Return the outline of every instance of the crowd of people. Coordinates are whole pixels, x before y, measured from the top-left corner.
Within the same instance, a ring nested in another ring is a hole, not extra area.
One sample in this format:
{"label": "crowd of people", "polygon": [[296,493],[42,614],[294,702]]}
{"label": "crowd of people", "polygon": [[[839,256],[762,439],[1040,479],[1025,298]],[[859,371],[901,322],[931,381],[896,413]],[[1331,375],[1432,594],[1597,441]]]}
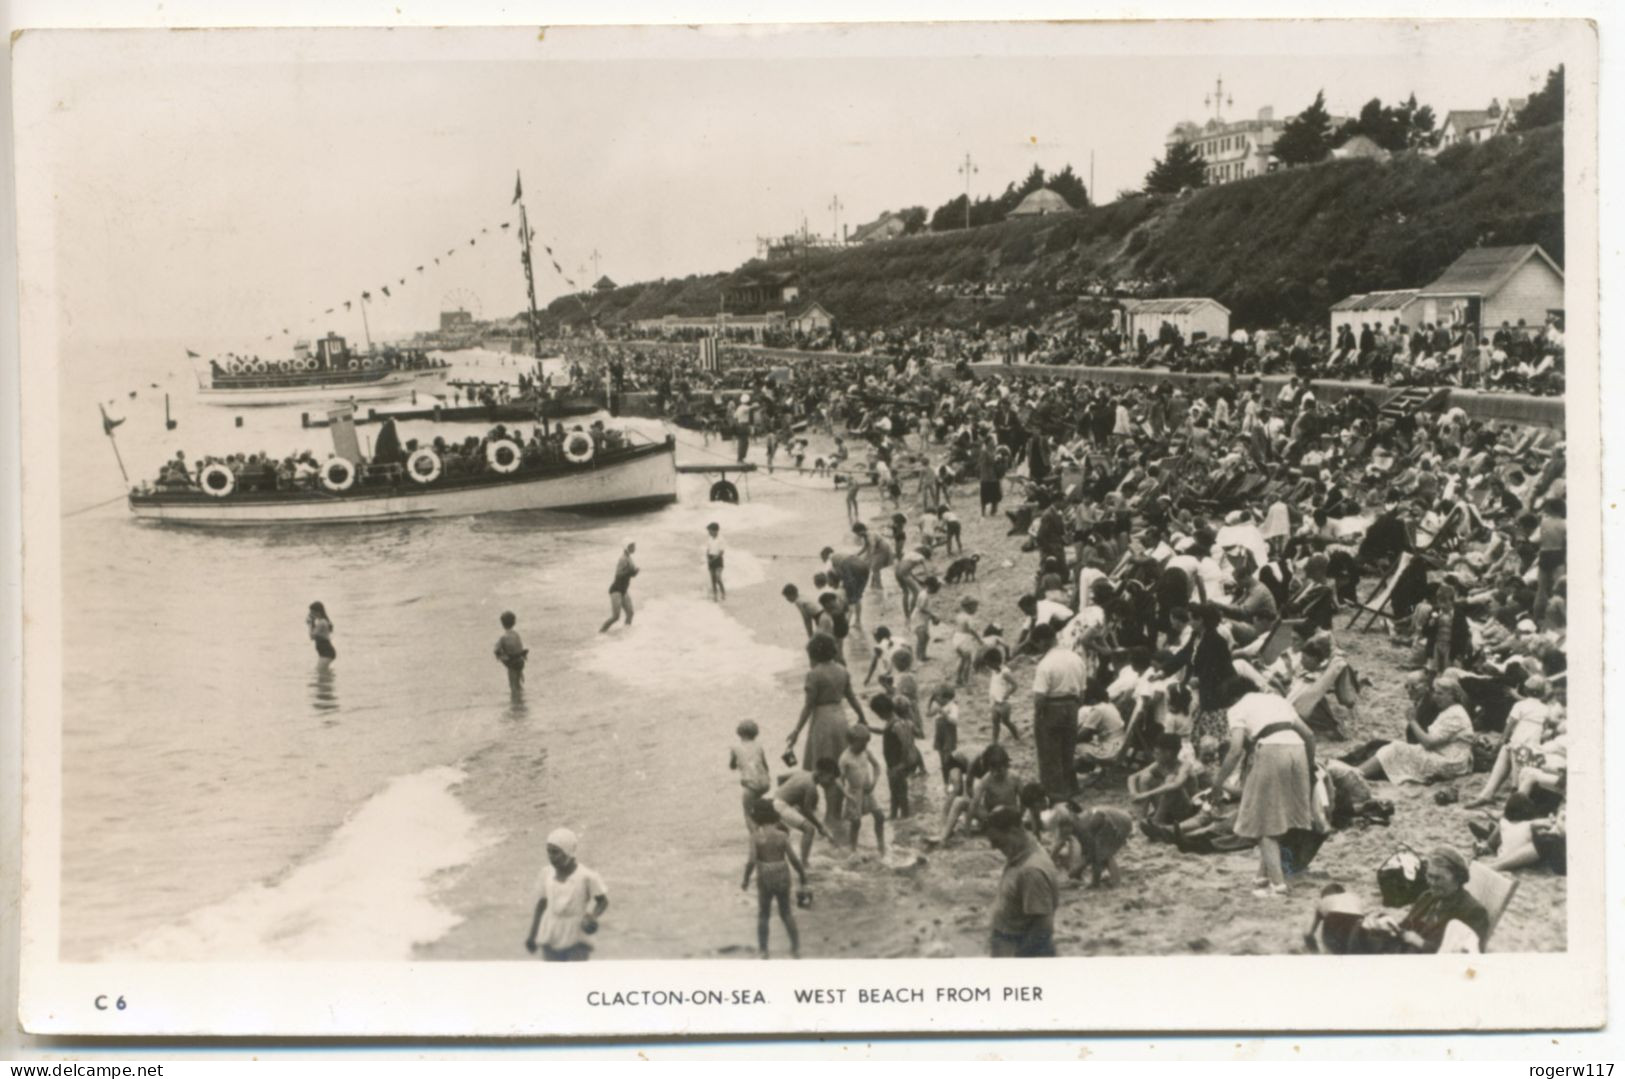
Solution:
{"label": "crowd of people", "polygon": [[[799,835],[798,875],[817,844],[888,851],[887,829],[935,808],[924,842],[949,846],[979,832],[1007,857],[990,933],[993,955],[1054,955],[1053,922],[1067,877],[1108,885],[1133,868],[1118,858],[1131,842],[1168,844],[1186,855],[1257,849],[1256,897],[1288,897],[1312,858],[1340,829],[1383,826],[1433,806],[1433,799],[1394,799],[1398,785],[1436,785],[1441,804],[1475,771],[1472,829],[1419,864],[1409,914],[1355,911],[1359,899],[1334,886],[1315,903],[1314,947],[1362,952],[1476,949],[1486,945],[1491,921],[1469,884],[1480,871],[1566,870],[1566,534],[1563,442],[1556,432],[1476,421],[1459,408],[1386,417],[1362,394],[1323,404],[1307,381],[1232,380],[1203,389],[1102,385],[1009,368],[987,378],[898,359],[797,364],[784,378],[765,360],[729,371],[753,406],[728,421],[748,433],[790,422],[827,432],[839,449],[814,463],[848,490],[849,530],[820,551],[816,573],[782,588],[805,635],[808,667],[799,715],[784,741],[784,772],[773,778],[753,723],[735,752],[754,851],[792,850],[764,829]],[[997,597],[1024,616],[1014,635],[978,614],[975,556],[962,553],[964,515],[1007,519],[1011,541],[1033,559],[1017,594]],[[1360,619],[1405,646],[1406,717],[1363,717],[1371,682],[1345,648]],[[703,396],[709,376],[681,353],[620,350],[627,380],[671,383],[674,403]],[[762,896],[763,934],[772,905],[791,923],[785,867]],[[1019,774],[1010,748],[1030,744],[1032,774]]]}
{"label": "crowd of people", "polygon": [[[497,423],[484,436],[470,435],[459,441],[437,436],[425,444],[414,438],[402,440],[395,420],[384,421],[369,458],[353,465],[355,486],[398,486],[407,482],[406,463],[419,449],[432,449],[441,469],[434,479],[468,479],[505,472],[562,467],[567,463],[567,441],[578,434],[591,439],[593,456],[627,447],[626,433],[599,420],[585,426],[541,421],[527,436],[521,429]],[[139,485],[138,494],[204,492],[206,473],[214,466],[222,466],[232,474],[231,492],[292,492],[316,490],[321,484],[323,470],[333,458],[320,459],[313,450],[307,449],[277,457],[264,451],[203,456],[189,462],[183,449],[162,463],[154,482]],[[491,447],[505,441],[519,448],[515,468],[498,469],[492,460]]]}
{"label": "crowd of people", "polygon": [[[1219,372],[1244,376],[1291,373],[1303,378],[1366,380],[1395,385],[1451,386],[1542,395],[1561,395],[1564,388],[1564,336],[1560,318],[1553,316],[1540,326],[1503,322],[1495,328],[1428,323],[1372,322],[1340,326],[1336,335],[1325,328],[1289,324],[1233,330],[1226,336],[1188,335],[1168,321],[1154,335],[1141,330],[1131,336],[1112,325],[1096,326],[1083,319],[981,327],[895,327],[877,330],[770,331],[758,342],[763,345],[852,354],[869,354],[939,363],[998,363],[1153,368],[1179,372]],[[713,332],[692,327],[675,341],[649,346],[669,350]],[[640,336],[629,327],[612,332],[623,340]],[[611,341],[598,341],[599,351],[618,352]]]}

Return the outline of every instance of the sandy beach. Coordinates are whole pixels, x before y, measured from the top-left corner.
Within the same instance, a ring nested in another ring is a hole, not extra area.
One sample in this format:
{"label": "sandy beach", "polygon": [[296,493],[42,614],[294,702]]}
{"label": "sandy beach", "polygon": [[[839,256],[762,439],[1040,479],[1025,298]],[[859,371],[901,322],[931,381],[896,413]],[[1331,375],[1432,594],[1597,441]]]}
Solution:
{"label": "sandy beach", "polygon": [[[1119,857],[1123,883],[1096,888],[1067,882],[1055,925],[1060,955],[1283,954],[1305,951],[1302,937],[1321,888],[1335,882],[1377,907],[1376,867],[1406,846],[1422,852],[1443,842],[1470,851],[1469,820],[1482,813],[1461,808],[1483,780],[1478,774],[1455,781],[1460,801],[1439,807],[1433,787],[1374,784],[1374,793],[1397,804],[1392,825],[1344,830],[1332,836],[1286,898],[1253,898],[1256,852],[1196,855],[1134,835]],[[934,753],[927,753],[929,775],[912,780],[913,818],[886,824],[891,857],[879,860],[867,824],[855,853],[815,843],[809,869],[814,906],[797,912],[806,958],[985,956],[988,921],[1003,858],[980,836],[961,830],[946,846],[934,848],[926,841],[940,830],[943,802]],[[759,473],[746,480],[747,498],[792,502],[796,517],[770,530],[755,544],[771,566],[765,584],[731,592],[725,610],[759,639],[798,650],[804,641],[801,626],[778,593],[781,580],[808,585],[820,545],[836,543],[846,530],[844,496],[832,484],[780,468],[775,478]],[[744,840],[737,847],[691,850],[688,872],[659,885],[672,902],[705,905],[711,915],[680,938],[635,933],[638,910],[614,904],[597,941],[597,959],[755,957],[755,893],[738,888]],[[514,828],[470,867],[450,875],[438,900],[464,919],[457,929],[416,953],[424,959],[522,959],[542,830],[539,825]],[[952,610],[964,594],[980,599],[979,621],[1001,623],[1012,641],[1023,619],[1014,601],[1030,586],[1036,554],[1022,551],[1005,517],[979,518],[972,486],[960,485],[952,501],[964,523],[965,552],[981,554],[977,581],[942,587],[939,610]],[[1340,615],[1337,640],[1368,685],[1347,742],[1321,742],[1322,755],[1339,755],[1369,739],[1404,737],[1403,649],[1379,630],[1348,632]],[[1495,951],[1558,951],[1566,948],[1566,879],[1538,869],[1520,872],[1518,893],[1494,935]],[[1033,660],[1021,658],[1013,666],[1019,689],[1012,715],[1023,737],[1006,741],[1018,777],[1035,776],[1030,697]],[[771,715],[757,716],[771,760],[795,721],[805,666],[781,674]],[[985,674],[959,693],[961,749],[973,755],[990,741]],[[740,716],[725,709],[706,736],[719,747],[716,772],[684,780],[733,793],[734,776],[723,766],[731,729]],[[900,598],[894,585],[881,598],[871,584],[864,606],[864,627],[902,626]],[[1083,804],[1128,807],[1122,775],[1108,774],[1084,789]],[[952,674],[950,650],[945,639],[919,671],[921,698]],[[458,795],[481,815],[515,805],[513,792],[463,786]],[[528,761],[519,753],[500,770],[521,787],[543,767],[544,748]],[[895,508],[864,488],[859,509],[872,529],[881,529]],[[847,647],[857,683],[868,666],[868,640],[854,631]],[[919,514],[912,482],[905,482],[902,509],[912,524]],[[829,439],[814,435],[808,461],[829,451]],[[701,459],[699,435],[686,432],[687,453]],[[774,922],[775,953],[784,955],[783,930]],[[1020,480],[1006,489],[1019,500]],[[705,452],[730,450],[713,441]],[[749,459],[763,461],[759,445]]]}

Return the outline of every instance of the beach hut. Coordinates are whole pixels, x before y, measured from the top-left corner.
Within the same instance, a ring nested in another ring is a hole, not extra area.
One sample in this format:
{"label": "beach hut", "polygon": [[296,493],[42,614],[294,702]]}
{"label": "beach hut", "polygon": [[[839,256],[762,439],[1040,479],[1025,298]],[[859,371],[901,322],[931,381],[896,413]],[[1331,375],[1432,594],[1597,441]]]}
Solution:
{"label": "beach hut", "polygon": [[834,325],[833,317],[820,303],[814,302],[789,319],[789,326],[793,331],[809,335],[828,330]]}
{"label": "beach hut", "polygon": [[1418,301],[1419,289],[1381,291],[1352,295],[1332,305],[1330,309],[1330,325],[1331,337],[1334,342],[1341,327],[1348,326],[1357,339],[1363,326],[1391,328],[1396,320],[1408,331],[1413,330],[1422,322],[1421,305]]}
{"label": "beach hut", "polygon": [[1212,298],[1165,298],[1148,300],[1124,300],[1122,306],[1124,332],[1129,340],[1136,340],[1142,330],[1150,341],[1155,342],[1164,323],[1172,324],[1188,342],[1200,334],[1210,338],[1227,337],[1230,331],[1230,311]]}
{"label": "beach hut", "polygon": [[1475,248],[1464,253],[1435,281],[1421,289],[1418,297],[1419,319],[1429,324],[1472,325],[1483,331],[1505,323],[1540,328],[1551,315],[1561,314],[1564,307],[1564,273],[1538,244]]}

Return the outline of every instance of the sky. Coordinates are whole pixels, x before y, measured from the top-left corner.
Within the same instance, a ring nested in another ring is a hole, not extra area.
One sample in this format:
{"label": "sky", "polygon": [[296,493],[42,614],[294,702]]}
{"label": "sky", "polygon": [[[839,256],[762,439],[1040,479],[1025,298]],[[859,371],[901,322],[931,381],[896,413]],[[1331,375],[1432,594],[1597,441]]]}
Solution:
{"label": "sky", "polygon": [[[1222,76],[1229,118],[1297,112],[1323,88],[1332,112],[1353,113],[1372,96],[1395,101],[1413,92],[1439,115],[1530,93],[1577,45],[1574,23],[1340,23],[609,29],[27,32],[16,48],[18,169],[24,190],[48,191],[57,319],[66,337],[97,341],[194,337],[259,346],[332,330],[359,338],[359,293],[374,293],[367,311],[376,336],[431,328],[441,307],[471,300],[485,317],[512,315],[525,305],[511,194],[520,171],[532,227],[579,286],[604,273],[620,283],[726,270],[755,255],[757,238],[807,227],[824,235],[914,203],[930,209],[965,190],[960,165],[970,154],[972,195],[995,194],[1036,164],[1053,171],[1070,162],[1101,202],[1139,184],[1176,122],[1207,117],[1204,97]],[[538,303],[573,290],[538,249]],[[32,265],[24,231],[24,288]]]}

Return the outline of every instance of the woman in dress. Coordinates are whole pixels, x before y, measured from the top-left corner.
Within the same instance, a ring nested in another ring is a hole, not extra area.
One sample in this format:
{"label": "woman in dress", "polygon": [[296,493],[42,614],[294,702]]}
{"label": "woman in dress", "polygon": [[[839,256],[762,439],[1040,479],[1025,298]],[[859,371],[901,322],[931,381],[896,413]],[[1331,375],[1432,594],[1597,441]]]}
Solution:
{"label": "woman in dress", "polygon": [[321,601],[311,602],[307,615],[307,628],[310,639],[314,642],[316,652],[318,656],[318,670],[326,670],[336,657],[336,651],[331,641],[331,636],[334,627]]}
{"label": "woman in dress", "polygon": [[[860,725],[866,724],[863,708],[852,686],[847,668],[837,661],[837,647],[833,638],[819,632],[809,640],[806,647],[810,668],[804,681],[804,705],[797,723],[787,740],[787,750],[793,754],[796,740],[804,729],[808,731],[801,758],[808,770],[816,771],[821,760],[837,763],[846,749],[846,737],[849,727],[843,707],[850,705]],[[838,784],[831,783],[826,788],[826,822],[841,822],[842,795]]]}
{"label": "woman in dress", "polygon": [[1198,742],[1206,736],[1222,741],[1228,736],[1229,726],[1221,699],[1223,685],[1236,674],[1229,644],[1219,630],[1222,617],[1215,606],[1203,603],[1195,611],[1198,629],[1192,644],[1188,668],[1197,680],[1197,709],[1193,719],[1193,739]]}
{"label": "woman in dress", "polygon": [[1473,726],[1466,706],[1466,696],[1457,677],[1447,672],[1435,678],[1430,692],[1434,702],[1441,710],[1425,730],[1414,717],[1407,722],[1408,732],[1415,742],[1389,742],[1378,749],[1374,757],[1360,765],[1360,773],[1369,779],[1385,778],[1396,783],[1410,782],[1426,783],[1469,775],[1473,764]]}
{"label": "woman in dress", "polygon": [[1260,872],[1253,895],[1260,897],[1288,894],[1281,861],[1280,839],[1289,832],[1302,829],[1328,830],[1312,794],[1314,735],[1287,700],[1272,693],[1258,692],[1251,682],[1239,676],[1226,682],[1221,693],[1228,706],[1229,748],[1208,796],[1211,805],[1222,801],[1225,781],[1238,766],[1246,769],[1234,831],[1237,836],[1259,840]]}

